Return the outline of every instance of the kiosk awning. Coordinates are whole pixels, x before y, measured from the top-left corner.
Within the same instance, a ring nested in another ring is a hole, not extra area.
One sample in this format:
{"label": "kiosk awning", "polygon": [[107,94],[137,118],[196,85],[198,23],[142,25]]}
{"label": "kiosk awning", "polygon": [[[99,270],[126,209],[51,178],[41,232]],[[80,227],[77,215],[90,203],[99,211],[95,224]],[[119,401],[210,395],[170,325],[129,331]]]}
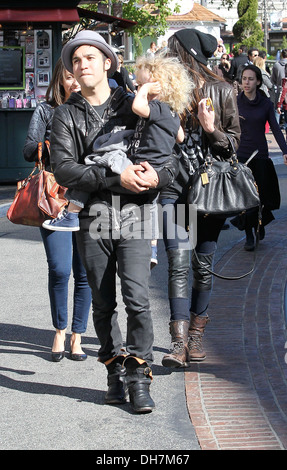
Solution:
{"label": "kiosk awning", "polygon": [[23,8],[19,9],[0,9],[0,22],[4,23],[43,22],[79,22],[79,16],[77,8],[42,8],[44,9],[38,8],[28,9]]}
{"label": "kiosk awning", "polygon": [[131,20],[125,19],[118,17],[109,15],[84,9],[78,7],[77,10],[80,17],[92,19],[96,21],[111,24],[116,22],[118,26],[124,28],[122,29],[127,29],[137,24],[137,22]]}

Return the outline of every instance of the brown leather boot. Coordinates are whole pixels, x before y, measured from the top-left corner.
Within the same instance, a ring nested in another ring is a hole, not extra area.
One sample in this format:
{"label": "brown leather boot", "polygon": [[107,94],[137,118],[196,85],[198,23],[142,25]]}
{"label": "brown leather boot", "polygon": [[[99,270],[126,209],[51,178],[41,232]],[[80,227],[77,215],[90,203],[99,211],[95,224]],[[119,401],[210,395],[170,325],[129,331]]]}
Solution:
{"label": "brown leather boot", "polygon": [[179,320],[170,322],[171,345],[171,349],[169,354],[165,355],[162,360],[162,365],[166,367],[188,367],[188,351],[187,344],[188,334],[189,322],[184,320]]}
{"label": "brown leather boot", "polygon": [[189,361],[202,361],[206,359],[206,354],[203,348],[202,339],[204,331],[206,325],[209,320],[208,316],[203,317],[194,315],[192,312],[191,315],[188,333],[188,347]]}

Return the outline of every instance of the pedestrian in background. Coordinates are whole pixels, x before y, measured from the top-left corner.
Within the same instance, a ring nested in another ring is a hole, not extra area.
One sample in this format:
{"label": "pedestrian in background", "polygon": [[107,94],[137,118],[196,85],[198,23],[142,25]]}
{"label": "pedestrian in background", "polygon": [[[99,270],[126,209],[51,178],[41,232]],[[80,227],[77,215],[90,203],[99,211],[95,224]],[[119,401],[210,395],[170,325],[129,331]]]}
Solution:
{"label": "pedestrian in background", "polygon": [[277,104],[282,90],[282,81],[284,77],[285,79],[285,66],[287,63],[287,49],[283,49],[281,52],[281,57],[278,61],[274,63],[272,70],[271,79],[272,83],[276,86],[275,107],[275,114],[278,124],[280,120],[280,113],[279,115],[276,111]]}
{"label": "pedestrian in background", "polygon": [[[56,330],[52,348],[52,360],[57,363],[65,357],[65,343],[68,320],[68,287],[70,275],[73,269],[74,283],[73,308],[72,323],[71,327],[72,331],[70,342],[70,358],[77,361],[85,360],[87,356],[81,348],[81,336],[86,330],[91,303],[91,291],[87,280],[86,273],[78,252],[75,235],[70,232],[52,232],[40,227],[40,231],[46,253],[48,266],[48,288],[53,325]],[[24,158],[28,161],[38,161],[38,143],[42,141],[44,150],[43,154],[46,170],[51,171],[49,152],[44,142],[50,141],[52,122],[55,109],[66,101],[72,92],[78,91],[80,87],[73,75],[64,68],[60,58],[55,67],[51,81],[46,94],[46,101],[38,105],[32,116],[23,150]]]}
{"label": "pedestrian in background", "polygon": [[233,82],[230,76],[231,61],[227,53],[223,53],[221,56],[219,65],[217,65],[213,68],[213,72],[226,81],[231,84],[233,83]]}
{"label": "pedestrian in background", "polygon": [[236,56],[232,59],[231,63],[230,76],[232,80],[238,82],[239,84],[240,78],[240,71],[243,66],[247,64],[248,57],[247,52],[247,46],[245,45],[240,45],[238,49],[238,52]]}
{"label": "pedestrian in background", "polygon": [[[259,230],[260,239],[263,240],[265,233],[265,226],[274,219],[272,210],[279,209],[280,205],[280,193],[277,175],[271,158],[269,158],[269,152],[265,132],[265,126],[267,121],[283,155],[285,163],[287,156],[287,146],[281,130],[276,120],[272,103],[260,89],[262,82],[262,75],[260,69],[252,64],[245,67],[242,74],[242,86],[243,90],[237,98],[241,130],[241,136],[240,143],[237,153],[240,162],[245,163],[253,153],[255,151],[259,151],[248,164],[251,169],[258,186],[259,194],[262,207],[262,223]],[[247,211],[245,215],[241,216],[241,228],[244,227],[246,238],[244,249],[248,251],[253,251],[255,247],[255,239],[253,231],[257,229],[258,221],[257,211]],[[233,224],[239,226],[235,221],[240,220],[240,216],[235,219]]]}
{"label": "pedestrian in background", "polygon": [[123,79],[124,86],[124,90],[132,92],[135,92],[135,86],[131,78],[127,69],[124,65],[124,59],[122,55],[120,54],[118,54],[118,58],[119,64],[118,70],[121,75]]}
{"label": "pedestrian in background", "polygon": [[267,97],[271,99],[271,95],[273,97],[272,101],[274,105],[274,98],[275,98],[272,93],[274,89],[274,86],[272,82],[271,83],[271,78],[268,72],[267,71],[266,72],[264,59],[259,56],[254,59],[254,60],[253,64],[260,69],[262,77],[262,84],[260,89],[264,92]]}
{"label": "pedestrian in background", "polygon": [[128,91],[134,93],[135,91],[135,87],[132,80],[131,79],[128,71],[124,66],[124,60],[122,55],[121,54],[117,54],[118,60],[118,64],[119,64],[117,69],[113,75],[113,79],[116,81],[119,86],[122,86],[125,91]]}
{"label": "pedestrian in background", "polygon": [[149,49],[146,51],[146,55],[148,56],[152,56],[152,58],[155,54],[157,50],[157,46],[155,42],[151,42],[150,45]]}
{"label": "pedestrian in background", "polygon": [[287,137],[287,95],[286,97],[287,89],[287,63],[285,66],[285,78],[282,79],[281,92],[279,96],[278,103],[276,103],[276,110],[279,115],[279,117],[283,110],[284,118],[284,126]]}

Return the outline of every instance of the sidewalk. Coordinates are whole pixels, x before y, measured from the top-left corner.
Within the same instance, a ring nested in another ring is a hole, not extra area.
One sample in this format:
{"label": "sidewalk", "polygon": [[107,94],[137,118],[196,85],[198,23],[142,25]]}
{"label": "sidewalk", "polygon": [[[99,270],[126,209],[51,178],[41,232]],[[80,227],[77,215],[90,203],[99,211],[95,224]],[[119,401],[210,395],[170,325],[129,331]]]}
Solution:
{"label": "sidewalk", "polygon": [[[6,276],[3,287],[4,297],[10,299],[14,294],[18,309],[9,308],[3,320],[9,328],[6,333],[3,358],[7,357],[6,368],[1,367],[5,374],[3,410],[13,401],[13,412],[26,410],[17,423],[8,412],[7,431],[2,446],[7,449],[25,427],[21,448],[41,448],[43,439],[47,448],[69,448],[69,442],[49,428],[52,419],[62,418],[62,429],[70,425],[69,432],[79,431],[81,435],[71,435],[71,446],[86,449],[141,449],[148,445],[145,449],[194,450],[287,450],[287,337],[286,333],[287,236],[286,172],[283,168],[284,204],[277,219],[266,227],[266,237],[259,245],[254,274],[237,281],[214,279],[214,288],[209,310],[210,321],[207,326],[204,343],[208,358],[202,363],[193,364],[186,370],[169,371],[161,366],[161,358],[169,344],[166,283],[166,262],[164,250],[160,244],[160,265],[153,270],[151,284],[155,329],[154,397],[157,405],[155,412],[146,417],[130,416],[128,405],[121,408],[101,407],[105,388],[105,372],[97,366],[97,377],[90,379],[95,368],[96,358],[90,357],[79,371],[71,361],[60,365],[58,375],[48,358],[51,341],[46,334],[51,331],[50,318],[43,319],[47,300],[45,259],[40,239],[33,240],[35,228],[22,229],[13,236],[19,260],[13,275]],[[253,260],[253,253],[243,251],[243,234],[237,231],[238,239],[219,247],[219,257],[215,267],[216,271],[227,276],[235,276],[249,270]],[[43,301],[32,302],[28,312],[19,312],[28,292],[17,276],[22,261],[26,266],[29,261],[37,281],[38,297],[44,296]],[[277,164],[283,163],[273,136],[269,134],[271,156]],[[89,356],[97,356],[91,326],[85,344]],[[0,206],[9,204],[11,194],[0,188]],[[126,434],[112,438],[116,422]],[[103,431],[94,438],[95,419]],[[12,241],[6,239],[6,222],[4,240],[8,249],[13,251]],[[29,433],[35,437],[35,442],[29,443]],[[69,421],[69,414],[75,420],[73,428]],[[15,373],[24,374],[22,378],[15,380]],[[28,416],[30,426],[34,426],[33,430],[26,429]],[[14,291],[13,285],[22,290],[22,294]],[[41,410],[43,421],[37,422]],[[183,410],[186,400],[187,418]],[[5,267],[10,264],[5,257]],[[26,363],[21,362],[20,352]],[[38,261],[32,262],[33,254]],[[108,443],[104,437],[111,436]]]}
{"label": "sidewalk", "polygon": [[[185,383],[188,409],[202,450],[278,450],[287,449],[287,350],[286,317],[287,243],[287,217],[266,226],[266,237],[259,246],[255,271],[251,276],[237,281],[227,281],[216,278],[209,314],[211,320],[206,329],[205,343],[208,358],[201,364],[195,364],[185,372]],[[249,270],[252,262],[253,254],[243,250],[243,241],[227,252],[216,266],[217,272],[229,276],[235,276]]]}
{"label": "sidewalk", "polygon": [[[287,325],[287,211],[283,206],[280,219],[275,212],[276,220],[266,227],[266,237],[259,245],[256,260],[256,268],[252,275],[237,281],[228,281],[214,278],[214,288],[209,311],[210,321],[207,326],[204,341],[207,357],[203,364],[195,364],[185,372],[185,382],[188,410],[202,450],[287,450]],[[253,253],[243,251],[243,239],[225,252],[216,266],[216,271],[226,276],[236,276],[249,270],[253,261]],[[271,132],[267,136],[270,155],[275,165],[283,164],[282,155]],[[279,175],[282,201],[286,196],[286,181],[282,182]]]}
{"label": "sidewalk", "polygon": [[[187,401],[190,417],[195,429],[202,450],[278,450],[287,449],[287,285],[287,211],[283,206],[286,195],[286,181],[282,182],[279,175],[281,187],[282,208],[280,217],[275,213],[276,220],[266,227],[266,237],[259,245],[256,260],[256,268],[252,275],[237,281],[228,281],[214,278],[214,288],[209,311],[210,321],[207,326],[204,342],[207,353],[207,360],[201,364],[194,364],[185,374],[185,382]],[[216,267],[216,271],[226,276],[236,276],[249,270],[253,261],[253,254],[243,251],[243,240],[224,253]],[[267,139],[271,157],[275,165],[283,164],[282,156],[273,136],[270,132]]]}

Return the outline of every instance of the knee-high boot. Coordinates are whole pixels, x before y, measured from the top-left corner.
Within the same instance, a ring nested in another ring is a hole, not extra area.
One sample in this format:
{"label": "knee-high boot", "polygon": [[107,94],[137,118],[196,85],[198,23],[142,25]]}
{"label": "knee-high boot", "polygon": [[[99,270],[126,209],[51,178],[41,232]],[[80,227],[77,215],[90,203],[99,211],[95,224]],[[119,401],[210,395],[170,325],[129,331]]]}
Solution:
{"label": "knee-high boot", "polygon": [[188,279],[190,267],[190,250],[182,249],[167,249],[168,265],[168,294],[170,302],[174,299],[188,299],[189,295],[188,290]]}
{"label": "knee-high boot", "polygon": [[170,353],[164,356],[161,363],[166,367],[185,367],[188,361],[187,352],[187,336],[189,320],[189,295],[188,282],[190,267],[190,250],[182,249],[167,249],[168,265],[168,291],[171,313],[171,320],[169,325],[171,337],[171,346]]}

